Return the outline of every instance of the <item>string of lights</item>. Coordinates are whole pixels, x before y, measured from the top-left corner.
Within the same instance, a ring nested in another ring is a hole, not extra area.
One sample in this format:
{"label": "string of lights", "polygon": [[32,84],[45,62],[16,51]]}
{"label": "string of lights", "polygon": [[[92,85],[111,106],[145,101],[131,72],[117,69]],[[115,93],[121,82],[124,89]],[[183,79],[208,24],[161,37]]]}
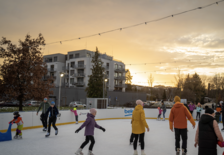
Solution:
{"label": "string of lights", "polygon": [[110,33],[116,31],[122,31],[122,30],[131,28],[143,25],[146,25],[153,22],[157,22],[168,18],[184,14],[190,12],[197,10],[203,9],[209,7],[213,5],[217,5],[222,2],[224,2],[224,0],[221,0],[216,2],[200,7],[199,7],[192,9],[188,10],[178,13],[170,15],[160,18],[144,22],[128,26],[124,27],[122,27],[106,31],[94,34],[81,37],[70,39],[58,41],[53,42],[45,44],[48,45],[59,43],[62,44],[64,42],[72,41],[74,40],[78,40],[91,37],[97,36],[101,36],[103,34]]}

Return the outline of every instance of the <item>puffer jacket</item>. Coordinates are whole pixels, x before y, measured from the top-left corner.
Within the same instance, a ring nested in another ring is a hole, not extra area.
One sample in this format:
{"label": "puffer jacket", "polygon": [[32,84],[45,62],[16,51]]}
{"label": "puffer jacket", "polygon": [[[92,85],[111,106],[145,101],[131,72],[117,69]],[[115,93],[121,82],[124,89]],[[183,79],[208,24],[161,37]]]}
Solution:
{"label": "puffer jacket", "polygon": [[132,121],[132,133],[137,134],[141,134],[145,132],[145,128],[149,128],[145,118],[145,113],[142,106],[141,105],[137,105],[135,108],[134,112],[133,110]]}

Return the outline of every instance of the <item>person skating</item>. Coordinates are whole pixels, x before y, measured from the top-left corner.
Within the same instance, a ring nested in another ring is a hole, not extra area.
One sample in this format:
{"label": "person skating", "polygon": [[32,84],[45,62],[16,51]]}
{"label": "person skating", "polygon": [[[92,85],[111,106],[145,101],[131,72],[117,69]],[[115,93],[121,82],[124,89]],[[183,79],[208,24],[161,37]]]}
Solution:
{"label": "person skating", "polygon": [[162,105],[161,107],[163,111],[163,121],[165,121],[165,119],[166,107],[163,100],[161,101]]}
{"label": "person skating", "polygon": [[41,103],[37,111],[36,115],[38,115],[39,112],[42,107],[42,114],[40,116],[41,122],[42,120],[43,127],[43,131],[47,131],[47,117],[45,115],[46,112],[50,106],[50,105],[47,100],[47,97],[45,97],[44,100],[45,101]]}
{"label": "person skating", "polygon": [[59,112],[56,106],[55,107],[55,102],[53,101],[51,101],[51,105],[46,112],[45,116],[46,116],[47,118],[49,113],[49,118],[48,131],[46,135],[44,136],[49,137],[50,135],[51,125],[52,123],[52,125],[55,130],[55,135],[59,134],[58,133],[58,129],[55,124],[56,124],[57,116],[59,113]]}
{"label": "person skating", "polygon": [[74,113],[76,120],[76,124],[78,124],[78,118],[77,109],[76,108],[69,110]]}
{"label": "person skating", "polygon": [[[200,120],[201,110],[202,110],[201,105],[202,104],[198,103],[197,112],[196,120],[199,121]],[[199,115],[199,119],[197,119],[198,117]]]}
{"label": "person skating", "polygon": [[223,128],[220,130],[224,131],[224,108],[223,101],[220,101],[221,109],[222,118]]}
{"label": "person skating", "polygon": [[15,134],[14,139],[22,139],[22,134],[23,124],[22,117],[20,117],[19,111],[18,113],[17,111],[13,113],[14,117],[14,119],[13,120],[9,122],[9,124],[12,123],[10,124],[16,123],[17,124],[16,135]]}
{"label": "person skating", "polygon": [[[175,131],[175,145],[176,155],[180,155],[180,135],[182,139],[182,155],[186,155],[187,153],[187,119],[185,118],[188,118],[193,126],[194,129],[195,127],[195,123],[193,118],[191,114],[186,107],[185,107],[183,103],[180,103],[180,100],[179,96],[175,96],[174,100],[175,102],[175,103],[172,108],[170,112],[169,121],[170,129],[172,132]],[[174,125],[174,129],[173,131],[173,127]]]}
{"label": "person skating", "polygon": [[191,102],[190,101],[189,108],[190,112],[192,115],[193,117],[193,113],[194,109],[196,109],[195,105]]}
{"label": "person skating", "polygon": [[95,155],[91,152],[93,151],[93,147],[95,143],[94,134],[94,129],[96,128],[100,129],[104,132],[106,131],[103,127],[99,126],[96,122],[95,119],[94,119],[97,113],[96,109],[92,108],[91,110],[90,108],[90,113],[87,114],[87,118],[85,122],[81,125],[81,127],[76,130],[75,133],[77,133],[82,129],[85,127],[85,134],[86,138],[85,141],[75,153],[77,155],[83,155],[82,151],[85,146],[89,143],[90,140],[91,142],[91,143],[89,147],[89,150],[88,155]]}
{"label": "person skating", "polygon": [[162,120],[161,119],[161,115],[163,110],[159,107],[158,106],[159,114],[157,118],[158,121]]}
{"label": "person skating", "polygon": [[145,129],[146,127],[148,132],[149,132],[149,128],[147,123],[145,119],[145,113],[143,109],[143,102],[141,100],[137,100],[136,102],[137,106],[136,105],[134,112],[133,110],[132,121],[132,132],[134,135],[134,146],[133,144],[134,151],[134,155],[138,155],[137,148],[138,137],[139,139],[140,137],[141,145],[141,155],[147,155],[144,152],[144,139],[145,133]]}
{"label": "person skating", "polygon": [[213,109],[209,108],[207,108],[205,112],[206,113],[202,115],[198,125],[195,137],[195,146],[196,148],[199,143],[198,154],[199,155],[217,155],[217,140],[219,140],[221,142],[223,142],[223,138],[221,133],[217,122],[214,117],[215,115],[215,113]]}

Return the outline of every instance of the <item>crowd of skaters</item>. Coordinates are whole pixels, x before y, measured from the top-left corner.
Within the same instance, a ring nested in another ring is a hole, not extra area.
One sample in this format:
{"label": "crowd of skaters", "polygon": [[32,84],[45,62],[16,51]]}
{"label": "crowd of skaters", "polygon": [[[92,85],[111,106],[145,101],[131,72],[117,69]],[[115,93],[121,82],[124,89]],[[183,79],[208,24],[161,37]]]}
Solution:
{"label": "crowd of skaters", "polygon": [[[218,124],[214,117],[215,117],[215,111],[211,108],[206,107],[205,112],[200,119],[200,114],[202,109],[199,103],[197,107],[192,103],[188,106],[180,102],[180,97],[176,96],[174,99],[175,103],[170,111],[169,120],[170,130],[175,133],[175,147],[176,155],[180,155],[181,151],[183,155],[187,155],[187,141],[188,137],[187,122],[189,119],[194,129],[196,124],[192,116],[194,110],[196,109],[199,122],[197,128],[195,136],[195,142],[194,146],[197,147],[198,145],[198,155],[217,155],[217,143],[220,147],[224,147],[223,137],[218,126]],[[138,155],[137,148],[138,140],[141,148],[141,155],[146,155],[144,151],[145,144],[144,140],[146,129],[149,133],[149,127],[146,121],[145,114],[143,107],[144,105],[141,100],[137,100],[136,103],[137,104],[133,112],[132,119],[132,131],[131,138],[133,142],[134,155]],[[94,155],[92,151],[95,143],[94,134],[94,129],[96,128],[100,129],[104,132],[107,130],[97,124],[95,120],[95,117],[97,113],[96,109],[92,108],[88,114],[86,121],[74,132],[77,133],[82,129],[85,128],[85,140],[75,153],[77,155],[83,155],[82,150],[90,141],[91,143],[89,147],[88,155]],[[40,106],[37,111],[37,115],[41,108],[42,108],[41,120],[43,125],[43,131],[47,131],[46,137],[50,137],[51,123],[55,130],[55,135],[59,134],[58,133],[58,129],[55,125],[59,112],[56,106],[54,101],[48,102],[46,97],[44,98],[44,102],[40,104]],[[8,123],[16,123],[17,125],[16,135],[13,137],[16,139],[22,139],[22,134],[23,122],[20,116],[19,112],[13,112],[14,119]],[[158,108],[159,110],[159,118],[163,111],[163,120],[165,121],[166,106],[162,101],[162,106]],[[222,100],[219,105],[215,108],[218,113],[222,113],[224,118],[224,106]],[[75,107],[72,111],[75,115],[76,119],[76,123],[78,123],[78,116]],[[48,130],[47,127],[47,120],[49,120],[48,123]],[[182,144],[180,147],[180,142],[182,139]]]}

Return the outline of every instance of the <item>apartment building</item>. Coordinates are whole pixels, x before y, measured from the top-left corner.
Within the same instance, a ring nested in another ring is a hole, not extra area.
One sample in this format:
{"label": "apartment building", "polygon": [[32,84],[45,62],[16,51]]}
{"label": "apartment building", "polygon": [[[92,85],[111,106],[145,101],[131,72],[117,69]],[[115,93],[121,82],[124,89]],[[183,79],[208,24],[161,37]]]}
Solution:
{"label": "apartment building", "polygon": [[[61,54],[57,54],[49,55],[44,56],[44,60],[47,64],[49,72],[48,76],[52,76],[56,77],[54,82],[56,86],[59,86],[60,73],[62,72],[66,74],[65,75],[62,79],[62,83],[68,87],[87,87],[88,85],[89,77],[92,73],[91,69],[93,65],[91,62],[95,52],[87,50],[80,50],[76,51],[71,51],[69,52],[65,55]],[[105,82],[107,89],[111,91],[115,90],[120,91],[125,91],[125,66],[123,62],[116,60],[113,59],[113,57],[106,54],[101,54],[100,52],[100,58],[103,63],[103,67],[105,68],[105,77],[107,80],[107,82]]]}

